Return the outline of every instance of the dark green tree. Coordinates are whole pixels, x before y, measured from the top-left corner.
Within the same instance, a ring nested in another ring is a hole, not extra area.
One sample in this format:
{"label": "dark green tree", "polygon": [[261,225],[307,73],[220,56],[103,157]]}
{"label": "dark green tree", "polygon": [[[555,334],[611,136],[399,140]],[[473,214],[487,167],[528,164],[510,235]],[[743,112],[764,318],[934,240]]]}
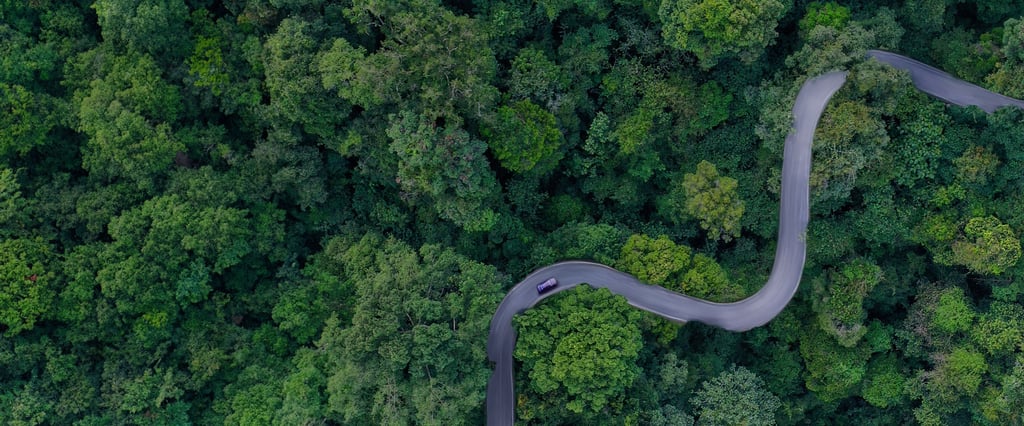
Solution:
{"label": "dark green tree", "polygon": [[188,15],[188,8],[183,0],[145,0],[141,1],[121,0],[100,0],[93,4],[104,39],[133,51],[150,54],[157,58],[176,57],[184,53],[183,49],[188,47],[186,22]]}
{"label": "dark green tree", "polygon": [[392,140],[390,147],[392,152],[399,156],[397,183],[409,194],[411,203],[416,203],[416,197],[426,197],[440,216],[470,231],[485,231],[493,227],[497,216],[490,206],[497,190],[496,180],[484,156],[485,145],[458,127],[441,128],[425,116],[406,112],[393,117],[387,133]]}
{"label": "dark green tree", "polygon": [[329,253],[344,266],[344,277],[355,285],[355,298],[351,326],[342,328],[336,319],[329,321],[318,344],[319,351],[326,354],[329,368],[320,374],[327,374],[328,414],[344,422],[387,424],[431,423],[448,424],[474,424],[482,421],[485,387],[489,373],[485,357],[485,346],[489,320],[500,298],[499,288],[505,283],[494,268],[472,261],[439,246],[427,245],[416,251],[399,241],[368,234],[358,241],[349,242],[346,251]]}
{"label": "dark green tree", "polygon": [[59,284],[60,277],[53,263],[55,257],[50,247],[41,238],[33,239],[5,239],[0,242],[0,282],[5,283],[0,290],[0,325],[4,329],[3,334],[6,338],[34,328],[36,322],[42,320],[50,310],[55,290]]}
{"label": "dark green tree", "polygon": [[564,139],[556,124],[554,116],[528,100],[523,100],[508,106],[503,106],[498,109],[494,124],[484,129],[482,133],[496,157],[506,169],[519,173],[526,173],[532,171],[537,174],[544,174],[555,168],[560,158],[559,151],[564,143]]}
{"label": "dark green tree", "polygon": [[[118,178],[127,178],[143,189],[152,189],[155,180],[163,174],[173,162],[177,151],[184,151],[185,147],[174,135],[171,123],[178,118],[181,100],[177,89],[163,80],[157,64],[146,55],[118,56],[103,64],[103,75],[90,83],[77,106],[79,129],[89,137],[83,151],[82,166],[96,178],[109,181]],[[93,52],[95,61],[105,57],[105,52]]]}

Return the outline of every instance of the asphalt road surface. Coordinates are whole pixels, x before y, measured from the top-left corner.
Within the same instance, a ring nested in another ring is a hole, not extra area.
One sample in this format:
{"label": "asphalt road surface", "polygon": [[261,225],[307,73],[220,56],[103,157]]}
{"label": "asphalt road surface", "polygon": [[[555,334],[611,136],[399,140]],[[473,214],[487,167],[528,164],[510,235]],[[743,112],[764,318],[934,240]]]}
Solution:
{"label": "asphalt road surface", "polygon": [[1000,107],[1013,106],[1024,109],[1024,101],[1019,100],[988,91],[978,86],[956,78],[949,74],[940,70],[904,56],[889,52],[877,50],[869,50],[867,54],[878,61],[908,72],[914,85],[920,90],[947,103],[963,106],[974,105],[990,114]]}
{"label": "asphalt road surface", "polygon": [[[512,323],[513,316],[535,305],[546,298],[581,284],[607,289],[626,298],[630,305],[676,322],[696,321],[733,331],[745,331],[766,324],[782,311],[794,295],[800,282],[806,254],[806,232],[809,215],[809,178],[813,135],[827,102],[846,80],[847,72],[833,72],[808,80],[801,88],[793,108],[794,126],[785,141],[783,162],[778,240],[774,263],[767,282],[757,293],[741,301],[730,303],[716,303],[694,298],[641,282],[633,276],[601,264],[583,261],[560,262],[536,270],[512,288],[500,304],[492,319],[487,346],[488,358],[496,364],[487,388],[487,425],[512,425],[514,420],[513,352],[517,335]],[[1024,102],[993,93],[914,60],[893,53],[872,50],[867,55],[899,69],[908,70],[915,87],[946,102],[962,106],[975,105],[989,113],[1002,106],[1024,107]],[[537,295],[536,285],[551,277],[558,279],[558,286],[543,295]]]}

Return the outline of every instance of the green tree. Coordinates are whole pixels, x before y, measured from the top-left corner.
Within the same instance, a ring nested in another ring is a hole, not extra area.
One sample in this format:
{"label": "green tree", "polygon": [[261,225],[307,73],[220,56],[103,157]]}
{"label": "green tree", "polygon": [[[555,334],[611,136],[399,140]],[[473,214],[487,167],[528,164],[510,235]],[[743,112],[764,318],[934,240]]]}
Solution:
{"label": "green tree", "polygon": [[805,381],[807,389],[813,391],[817,397],[826,402],[836,401],[851,395],[856,391],[858,385],[864,380],[867,369],[867,362],[870,357],[870,348],[863,344],[850,347],[838,346],[834,343],[835,339],[819,327],[811,327],[806,329],[800,339],[800,352],[804,360],[806,369]]}
{"label": "green tree", "polygon": [[653,238],[643,234],[634,234],[623,244],[618,260],[614,263],[620,269],[635,276],[643,281],[700,298],[706,298],[721,302],[737,300],[743,297],[744,291],[735,284],[730,282],[724,270],[715,260],[701,253],[693,254],[689,247],[676,244],[664,235]]}
{"label": "green tree", "polygon": [[983,355],[973,349],[957,348],[950,352],[938,366],[938,375],[935,379],[935,386],[940,386],[961,396],[972,396],[978,391],[983,375],[989,367]]}
{"label": "green tree", "polygon": [[0,159],[15,154],[22,155],[26,154],[32,149],[46,143],[48,133],[58,124],[56,111],[61,104],[55,99],[45,94],[39,93],[34,93],[19,85],[9,85],[5,83],[0,83],[0,128],[5,129],[0,136]]}
{"label": "green tree", "polygon": [[1015,98],[1024,97],[1024,59],[1024,23],[1024,19],[1015,18],[1006,20],[1003,33],[1002,46],[1003,59],[995,64],[995,71],[986,77],[986,82],[999,92]]}
{"label": "green tree", "polygon": [[145,0],[141,1],[125,0],[99,0],[93,4],[104,39],[140,53],[147,53],[162,59],[166,55],[180,55],[187,45],[185,36],[188,8],[183,0]]}
{"label": "green tree", "polygon": [[963,265],[976,272],[986,274],[998,275],[1016,264],[1021,255],[1021,243],[1015,232],[1007,225],[994,216],[970,218],[964,228],[963,235],[955,240],[952,245],[953,255],[951,261],[955,264]]}
{"label": "green tree", "polygon": [[217,37],[198,36],[193,53],[187,61],[189,68],[189,74],[196,79],[193,84],[197,87],[206,87],[216,96],[222,95],[231,82],[229,73],[227,71],[228,66],[225,62],[223,51],[222,41]]}
{"label": "green tree", "polygon": [[460,117],[483,117],[493,106],[497,99],[497,91],[491,84],[497,65],[488,43],[488,35],[477,21],[467,16],[458,15],[438,4],[420,0],[407,0],[385,4],[373,0],[355,1],[345,13],[351,22],[368,30],[372,25],[385,37],[377,50],[368,52],[363,46],[354,46],[344,38],[335,40],[330,49],[322,54],[319,63],[325,89],[338,91],[340,96],[359,106],[371,108],[387,103],[398,103],[403,108],[416,108],[432,118],[444,116],[458,124]]}
{"label": "green tree", "polygon": [[[720,176],[714,165],[706,161],[701,161],[697,166],[697,172],[685,174],[679,187],[682,191],[675,190],[670,201],[674,215],[685,215],[699,220],[702,229],[707,230],[707,239],[728,241],[740,236],[742,215],[744,211],[744,203],[738,196],[736,179]],[[685,200],[680,209],[679,202],[674,199],[682,194]],[[677,218],[672,218],[676,223],[682,222]]]}
{"label": "green tree", "polygon": [[575,7],[586,15],[594,17],[601,20],[605,19],[611,11],[611,5],[605,0],[538,0],[537,2],[544,10],[549,20],[554,21],[562,12],[571,8]]}
{"label": "green tree", "polygon": [[549,105],[562,95],[570,83],[569,78],[570,74],[566,73],[541,50],[528,47],[520,50],[512,60],[509,71],[510,75],[507,83],[509,96],[513,99],[530,99],[544,106]]}
{"label": "green tree", "polygon": [[[999,301],[993,301],[987,311],[978,316],[975,326],[969,330],[970,338],[990,355],[1001,356],[1010,355],[1024,343],[1024,335],[1018,331],[1024,326],[1024,309],[1021,305]],[[967,314],[961,313],[962,317],[967,317],[974,312]]]}
{"label": "green tree", "polygon": [[25,209],[26,205],[26,200],[22,197],[21,186],[17,180],[17,174],[13,171],[4,167],[0,169],[0,225],[0,238],[6,238],[12,234],[17,234],[25,224],[24,222],[27,218]]}
{"label": "green tree", "polygon": [[946,25],[946,8],[955,2],[948,0],[924,0],[922,1],[904,3],[901,9],[901,14],[908,27],[925,34],[933,34],[942,31]]}
{"label": "green tree", "polygon": [[666,236],[662,235],[654,238],[641,234],[633,234],[622,247],[621,254],[615,265],[641,280],[648,283],[661,286],[673,286],[681,280],[680,274],[690,268],[692,260],[692,252],[689,247],[677,245]]}
{"label": "green tree", "polygon": [[607,264],[615,264],[620,255],[623,245],[630,236],[624,229],[607,224],[570,223],[562,226],[547,235],[541,246],[532,250],[529,269],[559,261],[568,258],[577,258],[592,259],[597,262]]}
{"label": "green tree", "polygon": [[896,406],[904,399],[904,389],[907,378],[900,374],[898,367],[898,359],[893,355],[871,361],[861,394],[867,402],[876,407],[885,408]]}
{"label": "green tree", "polygon": [[882,280],[882,269],[864,258],[857,258],[840,269],[830,272],[827,286],[816,281],[814,289],[817,296],[814,307],[818,314],[819,327],[838,340],[839,344],[845,347],[853,347],[869,330],[863,323],[867,316],[864,306],[864,300],[875,286]]}
{"label": "green tree", "polygon": [[671,46],[695,54],[703,68],[711,68],[721,59],[732,56],[736,56],[745,63],[751,63],[759,58],[764,48],[773,43],[776,36],[775,27],[790,5],[777,0],[758,1],[750,0],[662,0],[659,11],[664,39]]}
{"label": "green tree", "polygon": [[701,425],[775,425],[775,413],[781,406],[780,399],[766,389],[764,381],[754,373],[743,367],[734,366],[703,384],[690,401],[696,410],[697,423]]}
{"label": "green tree", "polygon": [[32,330],[36,322],[42,319],[50,308],[58,278],[53,263],[53,254],[50,247],[41,239],[5,239],[0,242],[0,281],[3,285],[0,289],[0,326],[3,326],[5,336],[13,336],[27,330]]}
{"label": "green tree", "polygon": [[119,177],[128,178],[144,189],[152,188],[155,179],[163,174],[173,162],[176,153],[186,148],[173,134],[170,123],[178,118],[181,100],[177,89],[162,79],[160,70],[149,56],[133,55],[115,58],[103,66],[107,69],[103,76],[91,82],[78,105],[79,128],[90,138],[83,150],[82,166],[98,179],[109,180]]}
{"label": "green tree", "polygon": [[[33,35],[38,30],[30,28],[19,29],[19,23],[11,21],[18,19],[4,12],[0,12],[0,18],[4,24],[10,24],[14,26],[0,25],[0,57],[0,82],[14,86],[22,86],[34,92],[44,89],[52,79],[59,76],[59,70],[61,58],[57,50],[53,44],[38,41]],[[36,11],[31,11],[28,15],[37,15]]]}
{"label": "green tree", "polygon": [[473,139],[462,129],[455,127],[440,128],[425,116],[403,112],[393,118],[387,133],[392,140],[390,147],[392,152],[399,156],[397,181],[404,190],[415,196],[427,196],[441,217],[451,221],[467,230],[476,231],[487,231],[494,225],[496,218],[494,211],[490,209],[490,202],[496,194],[497,188],[496,180],[483,153],[486,148],[483,142]]}
{"label": "green tree", "polygon": [[636,363],[642,343],[639,326],[640,313],[629,306],[624,299],[614,296],[606,289],[593,290],[585,286],[581,286],[558,298],[555,302],[528,311],[514,320],[520,334],[514,356],[524,364],[522,373],[529,376],[530,391],[550,404],[559,406],[585,418],[593,418],[614,402],[624,397],[624,391],[639,377],[641,370]]}
{"label": "green tree", "polygon": [[849,8],[830,1],[822,3],[815,0],[807,5],[806,13],[803,18],[799,21],[799,27],[802,33],[807,33],[815,27],[820,25],[833,28],[839,30],[850,20],[851,14]]}
{"label": "green tree", "polygon": [[970,306],[962,289],[958,287],[952,287],[943,291],[939,297],[938,303],[934,311],[931,322],[932,327],[944,333],[954,333],[967,331],[971,327],[975,314],[973,310]]}
{"label": "green tree", "polygon": [[321,79],[317,70],[317,59],[316,55],[317,43],[310,33],[314,31],[309,23],[296,19],[284,19],[277,28],[276,32],[268,38],[265,44],[265,82],[267,91],[270,97],[269,111],[287,123],[298,123],[307,132],[330,140],[338,131],[335,127],[340,124],[340,119],[348,115],[349,105],[343,100],[325,93],[321,85]]}
{"label": "green tree", "polygon": [[814,158],[810,180],[813,203],[847,199],[860,172],[882,155],[882,148],[890,143],[881,117],[867,105],[855,101],[833,102],[827,109],[815,133]]}
{"label": "green tree", "polygon": [[366,424],[475,424],[482,421],[485,388],[489,371],[485,356],[486,337],[490,318],[501,297],[499,290],[504,281],[493,267],[483,265],[435,245],[427,245],[416,251],[399,241],[368,234],[357,242],[349,242],[344,252],[331,251],[327,256],[340,256],[332,260],[344,264],[344,279],[354,283],[356,297],[351,326],[342,329],[337,319],[329,321],[318,344],[319,352],[327,354],[327,375],[328,413],[339,421]]}
{"label": "green tree", "polygon": [[481,130],[482,135],[487,141],[495,156],[506,169],[519,173],[534,172],[538,174],[544,174],[554,169],[560,156],[556,155],[564,142],[563,136],[556,125],[555,118],[547,111],[527,100],[523,100],[508,106],[503,106],[498,109],[494,125]]}

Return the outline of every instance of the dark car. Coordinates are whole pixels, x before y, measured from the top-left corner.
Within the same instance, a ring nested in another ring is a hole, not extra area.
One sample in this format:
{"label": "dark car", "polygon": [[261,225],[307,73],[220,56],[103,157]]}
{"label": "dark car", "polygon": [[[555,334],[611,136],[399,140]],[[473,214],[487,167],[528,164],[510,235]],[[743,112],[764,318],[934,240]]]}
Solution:
{"label": "dark car", "polygon": [[545,281],[537,286],[537,290],[538,294],[542,294],[550,290],[559,284],[555,278],[550,278]]}

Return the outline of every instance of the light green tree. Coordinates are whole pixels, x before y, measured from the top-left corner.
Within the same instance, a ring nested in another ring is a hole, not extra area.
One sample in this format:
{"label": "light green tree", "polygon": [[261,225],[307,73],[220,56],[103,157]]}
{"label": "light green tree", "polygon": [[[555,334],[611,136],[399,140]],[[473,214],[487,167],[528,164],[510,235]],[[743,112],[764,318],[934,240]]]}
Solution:
{"label": "light green tree", "polygon": [[[719,175],[714,165],[706,161],[701,161],[698,165],[695,173],[688,173],[684,175],[681,185],[682,193],[685,199],[681,213],[678,208],[678,201],[673,201],[674,211],[698,219],[702,228],[706,230],[708,239],[728,241],[740,236],[741,228],[740,221],[744,211],[744,202],[738,197],[737,190],[738,182],[732,178]],[[673,194],[673,198],[679,195],[677,189]]]}
{"label": "light green tree", "polygon": [[931,324],[935,329],[948,334],[967,331],[970,328],[975,315],[974,311],[970,306],[962,289],[958,287],[952,287],[943,291],[940,295],[932,317]]}
{"label": "light green tree", "polygon": [[751,63],[759,58],[764,48],[773,43],[777,34],[775,28],[779,21],[790,5],[778,0],[662,0],[659,11],[664,39],[670,46],[696,54],[703,68],[711,68],[722,58],[736,56],[745,63]]}
{"label": "light green tree", "polygon": [[743,367],[735,366],[702,384],[701,389],[695,392],[690,402],[696,409],[695,413],[698,425],[735,425],[766,426],[775,424],[775,412],[782,406],[779,398],[766,389],[764,381],[754,373]]}
{"label": "light green tree", "polygon": [[952,245],[953,254],[949,260],[953,263],[965,266],[975,272],[986,274],[998,275],[1015,265],[1021,256],[1021,243],[1015,232],[1009,226],[993,216],[971,218],[964,227],[963,235],[955,240]]}
{"label": "light green tree", "polygon": [[606,289],[593,290],[585,286],[580,286],[551,303],[529,311],[514,320],[520,334],[514,356],[523,363],[523,370],[530,378],[531,391],[544,398],[550,398],[571,412],[590,418],[607,409],[610,403],[623,397],[623,392],[639,377],[641,370],[636,363],[642,343],[639,326],[640,312],[630,307],[624,299],[614,296]]}
{"label": "light green tree", "polygon": [[815,27],[820,25],[837,29],[841,29],[850,19],[851,13],[849,8],[838,4],[832,1],[823,2],[814,1],[807,5],[807,11],[805,15],[798,23],[801,33],[807,33]]}
{"label": "light green tree", "polygon": [[729,280],[723,268],[713,259],[701,253],[694,254],[689,247],[677,244],[664,235],[653,238],[643,234],[633,234],[622,247],[620,255],[615,264],[620,269],[648,283],[661,286],[693,296],[722,302],[736,300],[743,297],[743,290]]}

